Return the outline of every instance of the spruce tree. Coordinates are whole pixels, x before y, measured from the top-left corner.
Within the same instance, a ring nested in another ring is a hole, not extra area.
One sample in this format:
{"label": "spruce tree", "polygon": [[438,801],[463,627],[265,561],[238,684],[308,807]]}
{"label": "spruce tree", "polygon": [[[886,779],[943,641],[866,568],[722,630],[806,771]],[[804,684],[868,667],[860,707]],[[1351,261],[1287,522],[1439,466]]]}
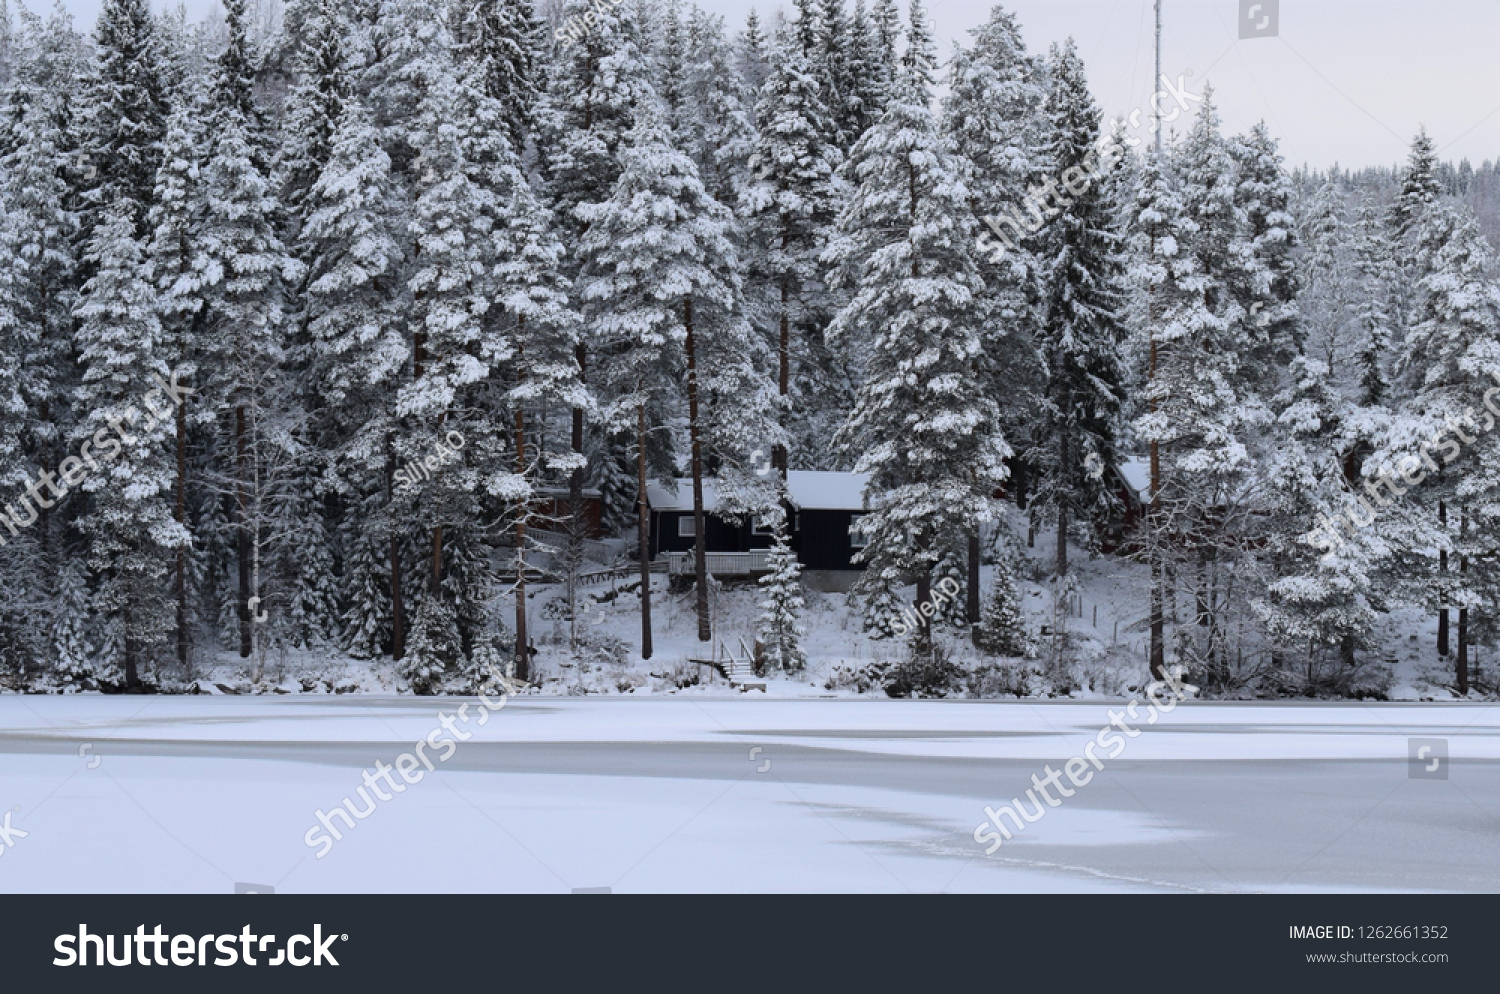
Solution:
{"label": "spruce tree", "polygon": [[1028,657],[1035,651],[1023,613],[1013,565],[1009,557],[1003,555],[997,558],[989,592],[985,605],[982,624],[976,630],[974,639],[977,647],[986,654],[1004,657]]}
{"label": "spruce tree", "polygon": [[[861,520],[871,545],[859,555],[916,575],[918,607],[931,598],[932,574],[945,543],[961,540],[993,517],[993,493],[1007,475],[1004,460],[1012,454],[999,428],[999,410],[971,373],[981,352],[984,286],[973,251],[975,228],[958,165],[940,134],[930,107],[930,83],[934,62],[920,3],[913,3],[908,55],[902,83],[885,116],[855,146],[845,170],[856,190],[842,213],[824,258],[853,296],[828,329],[832,340],[859,343],[867,356],[864,382],[838,440],[860,471],[872,474],[867,494],[873,510]],[[926,626],[921,626],[916,646],[921,657],[931,653]]]}
{"label": "spruce tree", "polygon": [[1248,250],[1239,254],[1232,279],[1234,295],[1243,313],[1237,319],[1241,349],[1245,353],[1252,388],[1267,399],[1277,392],[1291,360],[1300,352],[1303,334],[1299,318],[1298,298],[1303,286],[1299,273],[1300,233],[1291,212],[1291,181],[1283,168],[1280,153],[1264,122],[1257,123],[1250,132],[1228,143],[1237,176],[1234,199],[1246,226],[1242,236]]}
{"label": "spruce tree", "polygon": [[541,51],[543,29],[530,0],[471,0],[459,26],[457,49],[463,62],[473,68],[472,76],[485,96],[495,101],[501,109],[506,136],[518,155],[523,154],[536,126],[536,107],[540,97]]}
{"label": "spruce tree", "polygon": [[1398,239],[1405,239],[1410,235],[1426,210],[1442,197],[1442,188],[1436,177],[1437,159],[1433,141],[1422,126],[1412,143],[1406,170],[1402,178],[1400,190],[1391,208],[1391,222]]}
{"label": "spruce tree", "polygon": [[[820,345],[827,312],[835,301],[827,292],[819,258],[845,190],[835,174],[843,159],[830,135],[832,128],[818,93],[818,83],[809,60],[791,43],[783,38],[772,56],[772,74],[763,91],[757,113],[762,126],[750,164],[755,176],[740,198],[739,212],[746,218],[755,282],[766,285],[768,296],[758,309],[777,360],[777,385],[782,425],[798,444],[797,462],[801,466],[817,466],[828,441],[828,421],[836,416],[842,378]],[[791,463],[789,451],[779,447],[772,452],[772,462],[783,475]]]}
{"label": "spruce tree", "polygon": [[[756,438],[769,392],[758,383],[754,362],[758,352],[746,321],[730,212],[707,194],[691,160],[674,148],[665,129],[649,114],[642,114],[632,134],[622,177],[609,201],[577,212],[590,226],[583,243],[588,262],[582,291],[595,327],[593,338],[622,352],[608,369],[617,423],[628,419],[631,410],[620,407],[622,395],[635,410],[641,479],[644,484],[645,418],[654,393],[670,383],[682,382],[686,396],[690,475],[693,480],[699,641],[712,639],[708,603],[703,486],[708,460],[720,453],[742,451],[745,441]],[[642,493],[643,586],[646,530]]]}
{"label": "spruce tree", "polygon": [[806,666],[807,657],[802,641],[807,633],[800,620],[806,606],[802,591],[800,563],[790,546],[783,515],[777,513],[773,527],[773,547],[768,559],[769,572],[758,580],[764,592],[758,626],[759,637],[764,645],[768,664],[787,672],[798,672]]}
{"label": "spruce tree", "polygon": [[1053,515],[1057,526],[1055,572],[1059,579],[1068,573],[1067,539],[1071,524],[1085,525],[1108,515],[1114,499],[1104,479],[1088,471],[1090,453],[1105,464],[1114,464],[1119,415],[1122,407],[1123,278],[1122,239],[1116,223],[1117,207],[1106,200],[1104,187],[1086,174],[1098,141],[1099,111],[1087,89],[1082,63],[1070,41],[1049,58],[1046,139],[1041,152],[1066,185],[1067,195],[1057,190],[1058,214],[1037,238],[1042,288],[1042,328],[1038,344],[1046,369],[1046,391],[1032,417],[1034,445],[1027,453],[1028,462],[1038,470],[1036,504]]}
{"label": "spruce tree", "polygon": [[252,649],[251,608],[255,524],[257,459],[264,419],[260,416],[286,354],[279,330],[284,320],[288,289],[301,279],[301,267],[284,248],[279,237],[277,206],[267,178],[256,163],[257,154],[237,110],[221,107],[222,126],[205,169],[207,207],[200,237],[210,283],[204,288],[202,358],[205,400],[220,417],[224,443],[220,469],[222,485],[232,492],[237,515],[234,539],[238,581],[235,593],[240,655],[248,658]]}
{"label": "spruce tree", "polygon": [[756,10],[752,7],[746,18],[745,26],[736,39],[737,69],[740,79],[742,96],[747,107],[753,108],[757,102],[759,94],[769,76],[766,38],[762,31]]}
{"label": "spruce tree", "polygon": [[335,135],[350,89],[350,24],[337,0],[315,0],[307,11],[303,24],[297,81],[288,97],[279,171],[283,196],[288,207],[298,213],[309,189],[332,157]]}
{"label": "spruce tree", "polygon": [[756,135],[734,74],[734,52],[724,36],[721,18],[704,14],[695,7],[689,16],[689,36],[685,88],[688,113],[683,115],[679,138],[695,163],[706,189],[719,202],[731,207],[736,204],[748,180],[747,170]]}
{"label": "spruce tree", "polygon": [[95,26],[93,75],[88,94],[85,151],[95,175],[90,181],[90,202],[94,215],[128,199],[137,236],[145,234],[144,226],[163,152],[167,119],[170,113],[168,80],[159,33],[147,0],[104,0]]}
{"label": "spruce tree", "polygon": [[93,607],[108,625],[104,650],[109,665],[122,667],[124,688],[139,689],[142,671],[172,628],[166,582],[173,551],[190,540],[186,530],[173,519],[170,500],[173,478],[168,454],[170,423],[159,418],[166,411],[138,409],[133,403],[152,382],[152,375],[164,378],[170,373],[159,357],[160,329],[148,263],[135,234],[134,203],[123,197],[95,228],[88,257],[96,272],[85,286],[75,314],[79,324],[76,341],[84,371],[77,402],[89,415],[78,424],[74,441],[81,452],[86,441],[100,447],[100,472],[91,472],[75,457],[57,467],[64,491],[79,483],[93,499],[79,527],[89,540],[90,566],[99,576]]}
{"label": "spruce tree", "polygon": [[1395,336],[1395,322],[1393,296],[1398,278],[1398,269],[1383,222],[1372,201],[1367,199],[1362,205],[1356,224],[1355,260],[1356,292],[1355,318],[1359,344],[1358,361],[1364,405],[1381,406],[1386,400],[1390,385],[1387,369]]}
{"label": "spruce tree", "polygon": [[[209,278],[200,236],[208,208],[203,180],[200,143],[204,137],[195,107],[181,108],[169,119],[166,146],[148,219],[152,235],[148,251],[156,284],[158,317],[161,325],[163,356],[175,373],[190,383],[198,379],[205,296]],[[188,449],[190,428],[212,423],[212,408],[177,406],[174,414],[173,435],[174,461],[174,518],[182,527],[188,527]],[[179,666],[188,666],[190,646],[192,549],[180,546],[175,554],[173,594],[176,604],[175,636]]]}
{"label": "spruce tree", "polygon": [[1268,496],[1266,509],[1277,525],[1268,531],[1268,554],[1277,574],[1267,587],[1265,597],[1254,604],[1272,639],[1287,649],[1337,651],[1347,674],[1353,670],[1356,649],[1369,646],[1376,615],[1371,602],[1371,574],[1378,567],[1384,543],[1373,529],[1347,533],[1337,526],[1330,535],[1328,522],[1337,518],[1347,505],[1346,454],[1359,444],[1357,411],[1331,383],[1332,371],[1320,358],[1300,357],[1293,362],[1294,389],[1277,422],[1284,431],[1268,470],[1279,483]]}

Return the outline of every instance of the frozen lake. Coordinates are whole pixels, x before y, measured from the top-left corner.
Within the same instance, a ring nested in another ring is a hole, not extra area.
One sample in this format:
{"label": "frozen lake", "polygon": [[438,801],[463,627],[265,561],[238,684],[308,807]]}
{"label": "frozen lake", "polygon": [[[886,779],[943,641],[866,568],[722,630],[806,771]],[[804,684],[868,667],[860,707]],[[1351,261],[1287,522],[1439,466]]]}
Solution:
{"label": "frozen lake", "polygon": [[[1439,890],[1500,892],[1500,709],[1491,704],[1184,704],[1138,734],[1086,784],[989,856],[973,838],[987,805],[1000,807],[1084,749],[1110,721],[1107,704],[865,701],[695,697],[669,700],[517,698],[479,726],[473,701],[459,722],[459,699],[348,697],[0,697],[0,812],[10,811],[11,843],[0,860],[0,892],[232,892],[237,881],[271,885],[279,892],[560,892],[600,886],[619,892],[704,891],[974,892]],[[1444,741],[1447,779],[1414,779],[1407,754],[1411,737]],[[413,758],[360,798],[361,772],[421,751],[431,773]],[[315,844],[320,809],[344,838]],[[346,798],[367,817],[339,821],[329,813]],[[446,746],[440,712],[468,739]]]}

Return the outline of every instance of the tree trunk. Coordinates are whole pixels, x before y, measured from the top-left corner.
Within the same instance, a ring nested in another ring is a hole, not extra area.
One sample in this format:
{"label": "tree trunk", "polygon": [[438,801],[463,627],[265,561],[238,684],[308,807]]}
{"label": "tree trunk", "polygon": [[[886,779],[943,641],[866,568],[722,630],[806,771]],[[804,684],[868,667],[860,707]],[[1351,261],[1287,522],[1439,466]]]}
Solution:
{"label": "tree trunk", "polygon": [[[577,627],[577,573],[583,558],[584,527],[583,512],[584,469],[580,467],[572,472],[569,479],[569,513],[570,517],[568,567],[568,604],[570,616],[570,644],[576,649]],[[575,455],[582,456],[584,448],[584,411],[580,408],[572,408],[571,447]],[[579,368],[580,384],[586,381],[587,349],[580,342],[575,353]]]}
{"label": "tree trunk", "polygon": [[[38,513],[39,517],[38,528],[38,541],[42,562],[47,562],[50,545],[50,528],[51,516],[50,509],[39,500]],[[39,421],[43,424],[50,423],[50,412],[49,405],[44,401],[39,404]],[[45,475],[53,470],[47,455],[43,454],[40,459],[41,468]]]}
{"label": "tree trunk", "polygon": [[[1449,614],[1446,585],[1447,579],[1448,555],[1446,549],[1440,550],[1439,573],[1439,587],[1440,607],[1438,617],[1437,650],[1440,657],[1446,658],[1449,653]],[[1447,520],[1445,503],[1440,500],[1438,504],[1438,511],[1440,530],[1446,531]]]}
{"label": "tree trunk", "polygon": [[[1458,610],[1458,623],[1457,682],[1459,695],[1467,695],[1469,688],[1468,618],[1469,612],[1465,605]],[[1464,541],[1467,527],[1467,508],[1461,508],[1460,530],[1459,535],[1461,548]],[[1462,575],[1467,572],[1468,557],[1460,552],[1459,563],[1460,585],[1462,585]]]}
{"label": "tree trunk", "polygon": [[[931,570],[925,567],[917,575],[915,607],[917,616],[917,626],[915,634],[915,654],[924,661],[932,657],[932,639],[930,619],[922,613],[922,608],[925,604],[931,610],[932,590]],[[924,535],[920,542],[921,546],[925,551],[928,541]]]}
{"label": "tree trunk", "polygon": [[[176,635],[179,664],[186,671],[189,661],[188,615],[186,581],[187,547],[177,549],[174,591],[176,602]],[[186,430],[185,407],[180,401],[176,406],[176,478],[174,518],[181,527],[186,528]]]}
{"label": "tree trunk", "polygon": [[652,641],[650,607],[650,587],[649,510],[647,498],[647,461],[646,456],[647,434],[647,422],[644,404],[638,406],[638,447],[637,462],[638,484],[638,530],[641,591],[642,659],[649,660],[652,655]]}
{"label": "tree trunk", "polygon": [[1057,525],[1055,563],[1055,575],[1060,580],[1066,576],[1068,568],[1067,548],[1068,510],[1065,498],[1060,495],[1057,513]]}
{"label": "tree trunk", "polygon": [[966,617],[971,627],[978,626],[981,622],[980,570],[981,566],[981,546],[979,533],[976,528],[968,537],[968,568],[966,598]]}
{"label": "tree trunk", "polygon": [[[784,420],[789,392],[789,370],[790,332],[788,306],[789,300],[789,278],[783,274],[780,284],[781,309],[779,327],[778,366],[778,396],[781,402],[778,411],[778,421]],[[785,484],[789,461],[789,454],[786,446],[779,443],[773,448],[773,465]],[[787,248],[787,237],[783,235],[783,249]]]}
{"label": "tree trunk", "polygon": [[133,613],[128,599],[123,612],[123,648],[126,692],[139,691],[140,687],[137,659],[137,641],[134,636]]}
{"label": "tree trunk", "polygon": [[[1166,676],[1166,625],[1163,620],[1163,577],[1161,573],[1161,535],[1157,533],[1161,525],[1161,446],[1155,438],[1151,440],[1151,507],[1146,513],[1146,555],[1151,556],[1151,677],[1159,681]],[[1151,334],[1151,368],[1148,381],[1154,384],[1157,379],[1157,335]],[[1157,401],[1153,396],[1149,406],[1153,415],[1157,410]],[[1148,323],[1155,320],[1155,312],[1148,316]]]}
{"label": "tree trunk", "polygon": [[[404,656],[404,612],[398,528],[394,513],[388,513],[390,579],[392,602],[392,659],[399,662]],[[388,508],[392,507],[394,500],[395,457],[392,439],[387,436],[387,459]]]}
{"label": "tree trunk", "polygon": [[686,332],[687,386],[689,405],[689,417],[695,536],[694,544],[698,633],[699,642],[712,642],[712,625],[709,607],[708,575],[706,567],[706,527],[703,491],[703,471],[699,397],[692,304],[691,299],[685,299],[684,304],[684,320]]}
{"label": "tree trunk", "polygon": [[[528,501],[518,513],[516,527],[516,597],[515,602],[516,624],[516,645],[515,649],[516,675],[523,680],[530,680],[530,646],[526,610],[525,545],[530,505]],[[519,476],[525,475],[525,428],[524,409],[518,404],[515,414],[516,469]]]}
{"label": "tree trunk", "polygon": [[250,611],[252,556],[247,484],[249,460],[246,415],[243,405],[236,408],[237,497],[239,524],[237,536],[238,571],[238,601],[237,610],[239,625],[241,658],[248,658],[252,652],[251,618]]}
{"label": "tree trunk", "polygon": [[[434,525],[432,532],[432,554],[429,581],[429,595],[435,598],[441,598],[442,558],[444,534],[442,525]],[[446,419],[445,416],[439,419],[439,430]]]}

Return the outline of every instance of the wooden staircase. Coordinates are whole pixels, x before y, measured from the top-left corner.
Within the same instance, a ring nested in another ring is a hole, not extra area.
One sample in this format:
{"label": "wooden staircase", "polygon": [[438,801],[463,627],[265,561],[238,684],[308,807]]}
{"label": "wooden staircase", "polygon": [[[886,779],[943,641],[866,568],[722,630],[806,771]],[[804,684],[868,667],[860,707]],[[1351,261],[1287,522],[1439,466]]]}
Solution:
{"label": "wooden staircase", "polygon": [[766,681],[755,674],[756,651],[746,644],[743,638],[739,638],[737,643],[741,654],[737,655],[720,640],[716,643],[713,659],[690,658],[686,661],[703,666],[708,666],[725,677],[731,688],[737,688],[743,693],[755,688],[766,693]]}

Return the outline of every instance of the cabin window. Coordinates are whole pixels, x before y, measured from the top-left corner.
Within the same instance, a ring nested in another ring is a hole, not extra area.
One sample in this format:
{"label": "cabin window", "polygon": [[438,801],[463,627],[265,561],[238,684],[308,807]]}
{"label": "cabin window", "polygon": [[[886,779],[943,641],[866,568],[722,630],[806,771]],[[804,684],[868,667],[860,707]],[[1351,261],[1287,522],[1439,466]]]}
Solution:
{"label": "cabin window", "polygon": [[678,536],[686,538],[696,538],[696,520],[694,516],[688,515],[678,517]]}

